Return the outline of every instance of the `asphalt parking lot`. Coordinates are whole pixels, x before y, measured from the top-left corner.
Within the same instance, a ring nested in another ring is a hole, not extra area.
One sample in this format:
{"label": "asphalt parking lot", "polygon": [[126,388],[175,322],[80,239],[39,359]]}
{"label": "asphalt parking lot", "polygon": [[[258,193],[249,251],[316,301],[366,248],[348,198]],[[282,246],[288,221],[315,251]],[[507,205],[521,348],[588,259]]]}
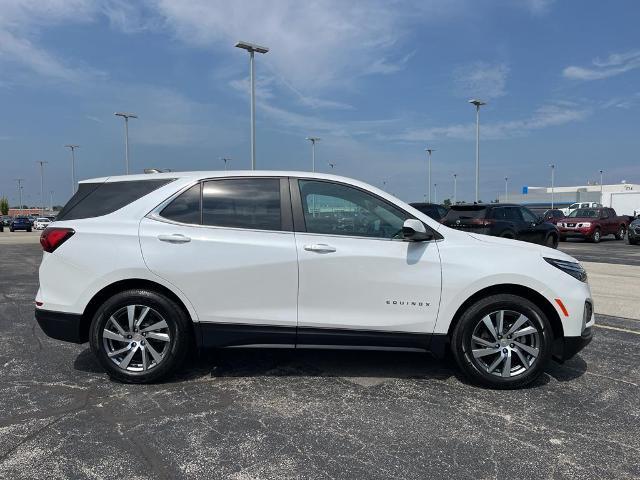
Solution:
{"label": "asphalt parking lot", "polygon": [[315,478],[640,478],[640,320],[599,315],[595,341],[581,354],[563,365],[553,364],[539,382],[524,390],[511,392],[484,390],[468,385],[449,361],[436,361],[428,355],[388,352],[307,351],[234,349],[218,351],[193,360],[171,382],[143,387],[110,382],[85,345],[66,344],[46,338],[32,318],[41,250],[29,236],[22,242],[0,241],[3,268],[0,281],[0,478]]}

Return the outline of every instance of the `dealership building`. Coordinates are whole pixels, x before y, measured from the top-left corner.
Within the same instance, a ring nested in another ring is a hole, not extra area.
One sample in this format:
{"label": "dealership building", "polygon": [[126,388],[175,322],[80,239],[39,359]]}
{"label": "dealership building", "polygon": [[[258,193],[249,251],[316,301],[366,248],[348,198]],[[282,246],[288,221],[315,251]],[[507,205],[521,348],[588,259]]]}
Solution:
{"label": "dealership building", "polygon": [[624,183],[604,185],[597,184],[578,186],[555,186],[552,193],[552,187],[535,187],[527,186],[523,187],[521,192],[516,193],[500,194],[499,199],[500,203],[516,203],[532,207],[551,207],[553,196],[553,205],[557,208],[563,208],[577,202],[598,202],[605,206],[614,208],[621,215],[629,215],[640,214],[640,184]]}

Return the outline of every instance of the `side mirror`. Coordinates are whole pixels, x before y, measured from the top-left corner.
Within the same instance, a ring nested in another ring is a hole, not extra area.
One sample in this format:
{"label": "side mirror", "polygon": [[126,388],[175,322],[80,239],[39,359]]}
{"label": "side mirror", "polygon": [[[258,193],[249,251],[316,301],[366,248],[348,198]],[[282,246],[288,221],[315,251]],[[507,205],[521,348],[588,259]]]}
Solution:
{"label": "side mirror", "polygon": [[416,219],[406,219],[403,225],[402,232],[405,239],[411,241],[423,241],[430,240],[434,237],[432,233],[428,232],[426,228],[422,222]]}

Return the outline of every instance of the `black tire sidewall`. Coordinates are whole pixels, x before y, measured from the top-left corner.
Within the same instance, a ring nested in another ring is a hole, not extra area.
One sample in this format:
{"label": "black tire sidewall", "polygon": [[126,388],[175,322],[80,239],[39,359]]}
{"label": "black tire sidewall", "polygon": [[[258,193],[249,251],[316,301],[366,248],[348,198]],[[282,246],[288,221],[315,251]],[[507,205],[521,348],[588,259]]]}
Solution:
{"label": "black tire sidewall", "polygon": [[[452,337],[452,350],[454,357],[462,370],[473,382],[482,386],[500,389],[519,388],[534,381],[543,373],[552,355],[553,335],[549,321],[540,308],[530,301],[520,296],[509,294],[500,294],[484,298],[471,305],[462,315],[454,330]],[[533,366],[526,372],[515,377],[507,378],[498,377],[481,369],[472,358],[471,349],[471,337],[478,321],[488,314],[497,310],[512,310],[523,314],[535,323],[540,333],[539,355]]]}
{"label": "black tire sidewall", "polygon": [[[189,324],[190,320],[182,309],[175,302],[156,292],[147,290],[135,289],[116,294],[104,302],[98,309],[92,320],[90,331],[90,346],[100,363],[107,372],[111,378],[128,383],[148,383],[157,381],[170,375],[182,364],[191,343],[191,330]],[[143,305],[151,307],[163,316],[168,326],[172,340],[170,348],[160,365],[146,372],[131,372],[120,369],[107,355],[102,343],[102,332],[110,316],[123,307],[132,304]]]}

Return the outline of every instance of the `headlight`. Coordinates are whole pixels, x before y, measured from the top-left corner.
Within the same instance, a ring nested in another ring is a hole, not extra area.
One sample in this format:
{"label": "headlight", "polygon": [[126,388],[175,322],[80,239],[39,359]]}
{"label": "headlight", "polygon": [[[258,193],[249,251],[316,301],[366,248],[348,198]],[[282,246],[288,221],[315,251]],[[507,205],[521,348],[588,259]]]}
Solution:
{"label": "headlight", "polygon": [[582,282],[587,282],[587,274],[583,267],[579,263],[556,259],[544,257],[544,260],[553,266],[572,276]]}
{"label": "headlight", "polygon": [[578,227],[590,227],[591,225],[591,223],[589,222],[585,222],[580,224],[579,223]]}

